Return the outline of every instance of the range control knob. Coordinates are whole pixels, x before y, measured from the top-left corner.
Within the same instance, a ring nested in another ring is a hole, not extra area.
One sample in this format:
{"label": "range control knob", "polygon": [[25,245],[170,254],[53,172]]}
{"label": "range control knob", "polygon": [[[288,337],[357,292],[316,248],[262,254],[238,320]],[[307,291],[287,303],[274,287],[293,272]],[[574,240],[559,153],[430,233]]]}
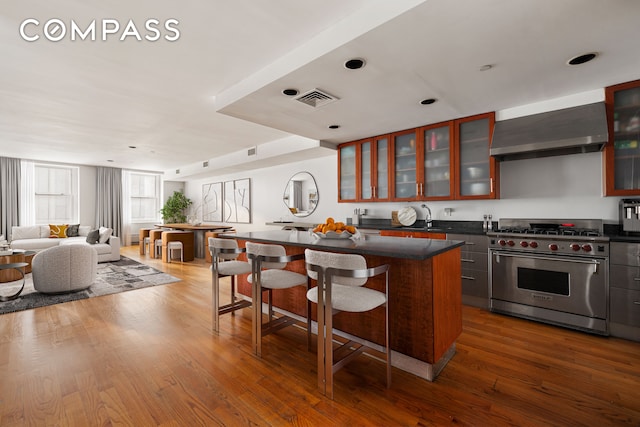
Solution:
{"label": "range control knob", "polygon": [[550,246],[548,246],[551,251],[557,251],[558,249],[558,245],[554,243],[550,244],[548,245]]}
{"label": "range control knob", "polygon": [[592,250],[592,246],[589,244],[586,244],[582,245],[582,250],[586,252],[591,252]]}
{"label": "range control knob", "polygon": [[516,243],[512,240],[508,240],[507,243],[507,245],[513,247],[515,244]]}
{"label": "range control knob", "polygon": [[506,245],[506,241],[503,239],[499,239],[497,243],[501,246],[505,246]]}
{"label": "range control knob", "polygon": [[536,248],[538,247],[538,243],[535,241],[531,241],[530,243],[529,241],[529,246],[532,248]]}
{"label": "range control knob", "polygon": [[525,241],[521,241],[520,244],[521,247],[525,248],[529,246],[529,243]]}
{"label": "range control knob", "polygon": [[582,247],[578,244],[574,243],[568,246],[574,251],[579,251],[581,248]]}

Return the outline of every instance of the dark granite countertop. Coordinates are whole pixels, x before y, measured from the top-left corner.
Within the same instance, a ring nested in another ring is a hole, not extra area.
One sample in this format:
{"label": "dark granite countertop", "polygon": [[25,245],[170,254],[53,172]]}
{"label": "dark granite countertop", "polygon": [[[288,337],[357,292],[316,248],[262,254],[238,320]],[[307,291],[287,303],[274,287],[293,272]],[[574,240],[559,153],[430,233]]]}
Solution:
{"label": "dark granite countertop", "polygon": [[[363,218],[362,222],[356,227],[364,229],[391,230],[420,231],[425,232],[465,234],[484,235],[487,233],[482,229],[483,221],[468,221],[432,220],[432,228],[426,229],[424,220],[418,220],[414,225],[407,227],[392,226],[389,219],[368,219]],[[497,228],[497,222],[493,221],[493,229]]]}
{"label": "dark granite countertop", "polygon": [[321,250],[334,250],[339,252],[383,256],[397,258],[424,260],[464,245],[464,241],[460,241],[429,239],[401,239],[393,237],[370,235],[364,235],[359,239],[334,239],[318,238],[307,231],[289,230],[276,230],[272,231],[262,231],[230,234],[226,234],[221,237],[260,242],[302,247]]}

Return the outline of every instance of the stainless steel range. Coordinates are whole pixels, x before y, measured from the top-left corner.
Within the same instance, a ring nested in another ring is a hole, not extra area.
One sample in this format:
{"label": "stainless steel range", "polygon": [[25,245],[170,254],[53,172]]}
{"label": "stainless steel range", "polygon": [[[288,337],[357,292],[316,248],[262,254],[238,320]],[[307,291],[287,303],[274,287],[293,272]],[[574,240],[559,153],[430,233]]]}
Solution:
{"label": "stainless steel range", "polygon": [[491,311],[503,313],[608,336],[609,256],[609,238],[603,235],[603,224],[600,220],[510,219],[499,219],[497,231],[489,232],[489,255],[490,307]]}

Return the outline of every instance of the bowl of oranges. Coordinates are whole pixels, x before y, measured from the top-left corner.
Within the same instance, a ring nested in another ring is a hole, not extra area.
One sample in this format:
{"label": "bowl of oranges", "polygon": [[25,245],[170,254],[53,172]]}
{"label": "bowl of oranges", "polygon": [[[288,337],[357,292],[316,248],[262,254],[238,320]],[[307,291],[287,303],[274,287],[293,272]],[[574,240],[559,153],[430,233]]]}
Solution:
{"label": "bowl of oranges", "polygon": [[337,222],[331,217],[327,217],[324,223],[318,225],[312,230],[313,234],[321,238],[338,239],[346,239],[350,238],[357,233],[355,226],[347,225],[342,222]]}

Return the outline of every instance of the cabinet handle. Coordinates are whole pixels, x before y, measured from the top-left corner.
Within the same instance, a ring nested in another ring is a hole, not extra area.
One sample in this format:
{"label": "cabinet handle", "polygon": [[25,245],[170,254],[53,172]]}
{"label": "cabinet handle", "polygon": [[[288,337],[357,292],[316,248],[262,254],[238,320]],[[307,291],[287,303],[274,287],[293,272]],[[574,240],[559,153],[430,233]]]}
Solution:
{"label": "cabinet handle", "polygon": [[461,259],[462,262],[473,263],[475,263],[475,261],[471,259]]}
{"label": "cabinet handle", "polygon": [[462,275],[461,278],[467,280],[477,280],[474,277]]}
{"label": "cabinet handle", "polygon": [[632,279],[635,281],[640,281],[640,278],[636,277]]}
{"label": "cabinet handle", "polygon": [[423,196],[424,196],[424,190],[423,183],[420,183],[420,195]]}
{"label": "cabinet handle", "polygon": [[372,193],[374,200],[376,197],[376,188],[374,185],[372,188]]}
{"label": "cabinet handle", "polygon": [[467,245],[471,246],[476,245],[474,242],[465,242],[465,245]]}
{"label": "cabinet handle", "polygon": [[490,193],[493,193],[494,191],[494,179],[492,178],[490,178]]}
{"label": "cabinet handle", "polygon": [[640,305],[640,301],[634,301],[633,304],[636,305]]}
{"label": "cabinet handle", "polygon": [[416,182],[416,196],[419,196],[420,195],[419,190],[419,183]]}

